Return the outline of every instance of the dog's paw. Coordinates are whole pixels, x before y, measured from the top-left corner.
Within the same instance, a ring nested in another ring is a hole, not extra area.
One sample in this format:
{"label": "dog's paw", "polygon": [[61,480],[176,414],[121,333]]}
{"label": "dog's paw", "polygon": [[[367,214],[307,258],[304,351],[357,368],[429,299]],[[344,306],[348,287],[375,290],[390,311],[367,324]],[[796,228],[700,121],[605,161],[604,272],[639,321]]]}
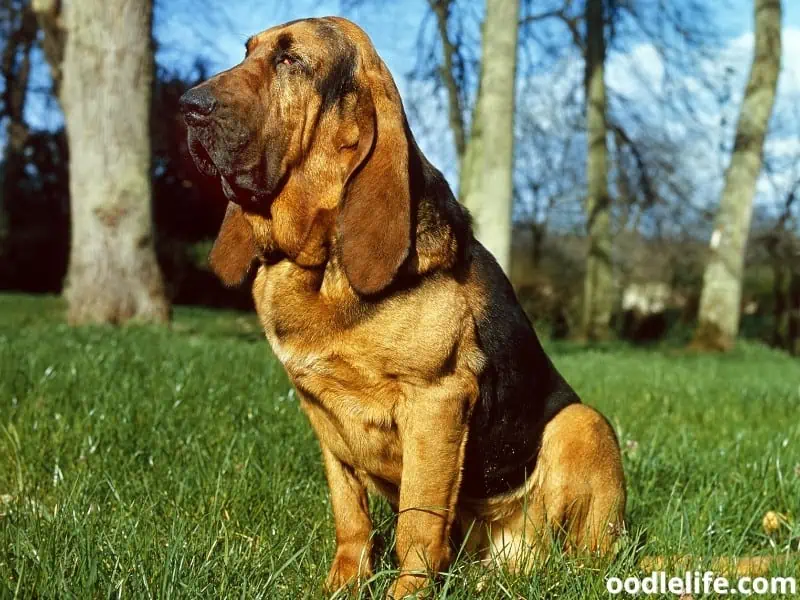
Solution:
{"label": "dog's paw", "polygon": [[337,553],[332,564],[324,587],[327,592],[332,594],[338,591],[347,589],[354,595],[357,591],[359,583],[368,578],[371,570],[369,565],[363,563],[358,556],[354,557],[344,553]]}
{"label": "dog's paw", "polygon": [[393,583],[386,596],[387,600],[403,600],[409,598],[415,598],[421,600],[430,596],[430,589],[431,581],[427,576],[411,574],[406,573],[399,576]]}

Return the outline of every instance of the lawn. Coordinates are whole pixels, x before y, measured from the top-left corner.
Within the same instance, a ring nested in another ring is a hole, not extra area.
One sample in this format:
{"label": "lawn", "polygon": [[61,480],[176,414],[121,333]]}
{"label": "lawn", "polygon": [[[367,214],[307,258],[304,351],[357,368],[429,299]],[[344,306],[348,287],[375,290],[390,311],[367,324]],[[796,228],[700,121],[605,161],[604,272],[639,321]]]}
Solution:
{"label": "lawn", "polygon": [[[0,598],[318,598],[333,548],[332,520],[318,448],[280,365],[275,361],[253,315],[178,308],[171,330],[143,327],[70,329],[61,323],[61,304],[57,298],[0,295]],[[799,549],[800,531],[800,362],[759,345],[744,344],[727,356],[691,356],[672,350],[643,350],[617,345],[591,350],[571,344],[547,344],[554,361],[585,401],[604,411],[614,425],[623,446],[629,493],[629,533],[616,560],[605,570],[591,569],[579,561],[556,557],[528,578],[493,573],[476,592],[483,571],[463,555],[440,580],[437,598],[608,598],[603,577],[635,575],[635,560],[642,555],[766,555]],[[392,515],[385,502],[373,500],[379,542],[378,575],[362,597],[381,597],[392,576]],[[787,516],[777,531],[767,536],[760,521],[768,509]],[[780,574],[800,576],[800,566],[781,567]]]}

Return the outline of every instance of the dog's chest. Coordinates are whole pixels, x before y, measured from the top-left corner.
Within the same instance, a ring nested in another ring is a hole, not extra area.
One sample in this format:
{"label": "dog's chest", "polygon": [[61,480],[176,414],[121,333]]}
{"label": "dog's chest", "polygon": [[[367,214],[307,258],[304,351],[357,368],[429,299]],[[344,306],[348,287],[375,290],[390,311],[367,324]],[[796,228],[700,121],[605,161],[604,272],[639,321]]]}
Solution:
{"label": "dog's chest", "polygon": [[458,317],[463,310],[453,294],[442,294],[440,307],[430,306],[430,293],[427,302],[413,294],[364,309],[372,311],[349,320],[341,313],[341,305],[348,300],[335,297],[336,289],[324,289],[337,285],[337,281],[314,281],[311,274],[282,263],[268,269],[261,268],[254,284],[254,296],[258,312],[267,337],[275,354],[282,363],[302,398],[303,408],[320,439],[344,462],[390,482],[398,483],[402,466],[402,443],[398,425],[413,409],[414,399],[456,367],[453,362],[461,341]]}

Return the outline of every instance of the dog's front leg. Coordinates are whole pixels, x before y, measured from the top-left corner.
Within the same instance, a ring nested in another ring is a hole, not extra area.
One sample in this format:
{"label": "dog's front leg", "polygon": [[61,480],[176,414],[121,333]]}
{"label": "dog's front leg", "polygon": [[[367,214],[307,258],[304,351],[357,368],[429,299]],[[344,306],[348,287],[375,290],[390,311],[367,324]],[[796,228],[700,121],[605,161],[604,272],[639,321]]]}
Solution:
{"label": "dog's front leg", "polygon": [[453,395],[440,393],[416,399],[400,429],[403,447],[403,463],[396,541],[396,548],[401,572],[390,589],[389,598],[399,599],[415,593],[430,583],[428,575],[447,568],[451,558],[449,534],[455,515],[467,436],[468,423],[473,400],[466,394]]}
{"label": "dog's front leg", "polygon": [[357,585],[359,581],[368,578],[372,572],[371,554],[372,550],[371,532],[372,527],[366,490],[351,468],[343,463],[320,441],[330,491],[336,531],[336,553],[326,581],[326,589],[332,593],[348,585]]}

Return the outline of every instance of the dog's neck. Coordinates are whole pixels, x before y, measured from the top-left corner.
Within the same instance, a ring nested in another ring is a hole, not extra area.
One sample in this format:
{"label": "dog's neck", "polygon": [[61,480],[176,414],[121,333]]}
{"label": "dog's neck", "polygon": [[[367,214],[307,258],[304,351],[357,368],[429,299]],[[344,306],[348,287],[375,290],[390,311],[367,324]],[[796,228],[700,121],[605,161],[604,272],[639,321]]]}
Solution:
{"label": "dog's neck", "polygon": [[324,268],[328,260],[335,223],[335,211],[327,208],[314,208],[314,203],[307,196],[309,189],[316,189],[318,194],[324,194],[326,188],[307,184],[303,177],[288,181],[266,210],[262,212],[246,212],[246,217],[252,228],[259,257],[264,263],[287,259],[304,268]]}
{"label": "dog's neck", "polygon": [[465,263],[470,253],[473,236],[470,216],[467,210],[456,200],[448,183],[440,171],[431,165],[417,145],[413,137],[409,134],[409,177],[412,193],[412,202],[414,206],[412,228],[414,235],[408,267],[415,273],[420,275],[438,270],[446,270]]}

